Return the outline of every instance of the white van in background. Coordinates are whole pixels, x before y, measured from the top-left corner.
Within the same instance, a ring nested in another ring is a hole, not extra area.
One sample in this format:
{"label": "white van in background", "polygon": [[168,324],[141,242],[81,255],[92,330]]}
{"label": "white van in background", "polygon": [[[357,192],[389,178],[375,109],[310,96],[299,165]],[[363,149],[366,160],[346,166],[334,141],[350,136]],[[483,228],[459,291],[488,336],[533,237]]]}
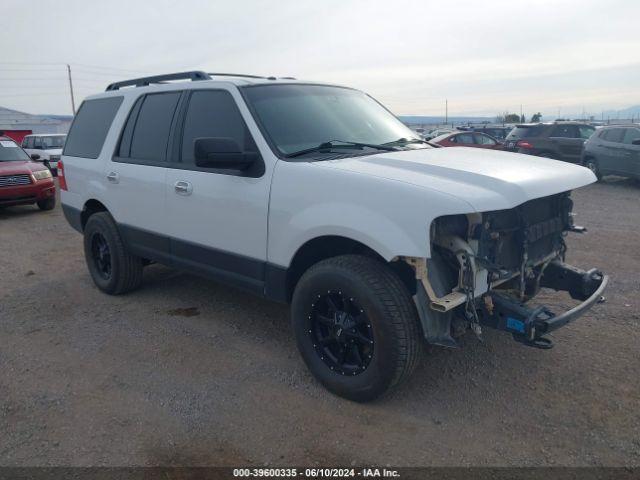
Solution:
{"label": "white van in background", "polygon": [[22,147],[30,156],[35,155],[39,155],[38,161],[41,161],[48,166],[54,175],[57,175],[57,170],[58,164],[66,138],[66,134],[33,134],[25,136],[22,142]]}

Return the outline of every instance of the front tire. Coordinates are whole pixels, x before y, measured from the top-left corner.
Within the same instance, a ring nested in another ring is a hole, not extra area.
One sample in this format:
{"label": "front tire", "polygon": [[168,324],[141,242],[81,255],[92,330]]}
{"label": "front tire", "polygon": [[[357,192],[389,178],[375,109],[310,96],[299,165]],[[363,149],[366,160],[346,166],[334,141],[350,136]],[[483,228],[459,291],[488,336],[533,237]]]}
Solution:
{"label": "front tire", "polygon": [[86,262],[93,281],[99,289],[108,294],[119,295],[136,289],[141,284],[143,267],[142,259],[129,253],[122,239],[112,216],[106,212],[100,212],[92,215],[87,222],[84,231],[84,248]]}
{"label": "front tire", "polygon": [[324,260],[313,266],[303,275],[296,287],[292,303],[292,322],[299,350],[311,373],[331,392],[351,400],[362,402],[373,400],[409,377],[417,365],[422,350],[422,340],[416,310],[408,290],[395,273],[380,261],[359,255],[345,255]]}
{"label": "front tire", "polygon": [[596,160],[592,158],[587,158],[584,163],[585,167],[590,169],[596,176],[598,180],[602,180],[602,175],[600,171],[599,170],[598,164]]}
{"label": "front tire", "polygon": [[44,200],[37,201],[37,205],[41,210],[46,211],[52,210],[54,209],[56,204],[56,200],[55,197],[51,197],[53,198],[44,199]]}

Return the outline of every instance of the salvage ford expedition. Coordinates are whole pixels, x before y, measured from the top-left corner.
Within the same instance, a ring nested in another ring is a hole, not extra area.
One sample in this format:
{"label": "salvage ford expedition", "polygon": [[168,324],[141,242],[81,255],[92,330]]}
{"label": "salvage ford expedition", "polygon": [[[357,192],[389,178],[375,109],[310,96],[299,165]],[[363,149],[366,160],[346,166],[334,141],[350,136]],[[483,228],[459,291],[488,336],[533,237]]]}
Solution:
{"label": "salvage ford expedition", "polygon": [[[582,270],[564,263],[567,232],[585,230],[573,224],[571,191],[596,181],[593,173],[585,167],[543,158],[533,164],[527,156],[512,153],[468,148],[436,148],[421,139],[374,99],[355,89],[283,78],[207,73],[195,71],[118,82],[83,102],[70,130],[58,169],[64,213],[70,224],[84,235],[84,250],[89,271],[98,289],[113,295],[130,292],[141,285],[143,266],[155,262],[194,272],[291,305],[293,329],[301,355],[314,376],[332,392],[356,401],[369,401],[405,380],[416,366],[424,343],[456,348],[459,335],[469,330],[480,336],[483,326],[506,331],[524,345],[550,348],[548,333],[571,322],[599,301],[609,279],[596,269]],[[529,301],[544,287],[565,292],[582,303],[560,314]]]}

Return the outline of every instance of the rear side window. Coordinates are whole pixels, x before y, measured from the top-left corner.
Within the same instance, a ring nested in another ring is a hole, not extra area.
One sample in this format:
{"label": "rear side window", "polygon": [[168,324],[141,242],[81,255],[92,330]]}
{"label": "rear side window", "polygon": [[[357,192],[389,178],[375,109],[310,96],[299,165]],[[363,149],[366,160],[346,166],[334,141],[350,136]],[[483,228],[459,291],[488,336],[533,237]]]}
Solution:
{"label": "rear side window", "polygon": [[185,118],[182,142],[182,153],[181,158],[184,163],[194,163],[194,139],[205,137],[221,137],[234,139],[244,151],[258,151],[234,100],[230,93],[226,91],[204,90],[202,91],[194,91],[191,96]]}
{"label": "rear side window", "polygon": [[612,128],[604,131],[601,137],[604,141],[615,143],[622,143],[625,132],[625,129],[621,128]]}
{"label": "rear side window", "polygon": [[74,120],[65,143],[63,154],[67,156],[90,158],[94,159],[98,158],[110,127],[115,116],[123,100],[123,97],[112,97],[92,100],[87,100],[83,102]]}
{"label": "rear side window", "polygon": [[473,135],[469,133],[467,134],[460,134],[456,136],[456,142],[462,144],[474,144]]}
{"label": "rear side window", "polygon": [[[131,114],[128,123],[135,120],[131,141],[129,158],[152,161],[165,161],[168,141],[172,122],[181,92],[170,92],[159,94],[150,94],[143,99],[136,118]],[[126,125],[124,135],[128,134]]]}
{"label": "rear side window", "polygon": [[556,125],[551,133],[550,137],[569,138],[579,138],[579,133],[575,125]]}
{"label": "rear side window", "polygon": [[520,126],[516,127],[509,133],[508,138],[511,139],[516,139],[529,138],[536,137],[540,135],[542,131],[542,126],[537,125],[533,126]]}

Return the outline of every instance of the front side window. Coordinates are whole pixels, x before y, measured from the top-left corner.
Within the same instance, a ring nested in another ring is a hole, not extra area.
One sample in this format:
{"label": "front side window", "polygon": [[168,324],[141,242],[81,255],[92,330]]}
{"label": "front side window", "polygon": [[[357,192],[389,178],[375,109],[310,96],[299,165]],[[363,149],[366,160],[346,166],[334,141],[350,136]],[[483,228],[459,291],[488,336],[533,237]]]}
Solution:
{"label": "front side window", "polygon": [[492,138],[487,135],[479,134],[475,134],[476,140],[477,143],[481,145],[495,146],[497,144],[496,143]]}
{"label": "front side window", "polygon": [[0,162],[21,161],[27,161],[31,158],[14,141],[7,139],[0,139]]}
{"label": "front side window", "polygon": [[84,101],[76,115],[66,140],[63,155],[96,159],[100,154],[105,140],[114,118],[124,98],[120,97],[112,97],[89,100]]}
{"label": "front side window", "polygon": [[181,162],[194,164],[194,145],[195,139],[208,137],[227,138],[233,139],[244,152],[255,152],[257,149],[234,100],[229,92],[220,90],[204,90],[200,91],[194,91],[191,95],[185,117],[182,144]]}
{"label": "front side window", "polygon": [[264,85],[244,87],[243,92],[247,101],[263,131],[274,147],[283,155],[292,154],[308,148],[313,148],[326,142],[353,142],[380,145],[404,139],[420,141],[418,135],[403,124],[393,115],[369,96],[359,91],[346,88],[316,85],[284,85]]}
{"label": "front side window", "polygon": [[590,126],[584,125],[582,125],[578,127],[580,138],[585,139],[587,139],[591,137],[595,131],[595,128]]}
{"label": "front side window", "polygon": [[53,135],[51,136],[41,137],[41,142],[43,149],[56,149],[64,147],[64,142],[67,135]]}

